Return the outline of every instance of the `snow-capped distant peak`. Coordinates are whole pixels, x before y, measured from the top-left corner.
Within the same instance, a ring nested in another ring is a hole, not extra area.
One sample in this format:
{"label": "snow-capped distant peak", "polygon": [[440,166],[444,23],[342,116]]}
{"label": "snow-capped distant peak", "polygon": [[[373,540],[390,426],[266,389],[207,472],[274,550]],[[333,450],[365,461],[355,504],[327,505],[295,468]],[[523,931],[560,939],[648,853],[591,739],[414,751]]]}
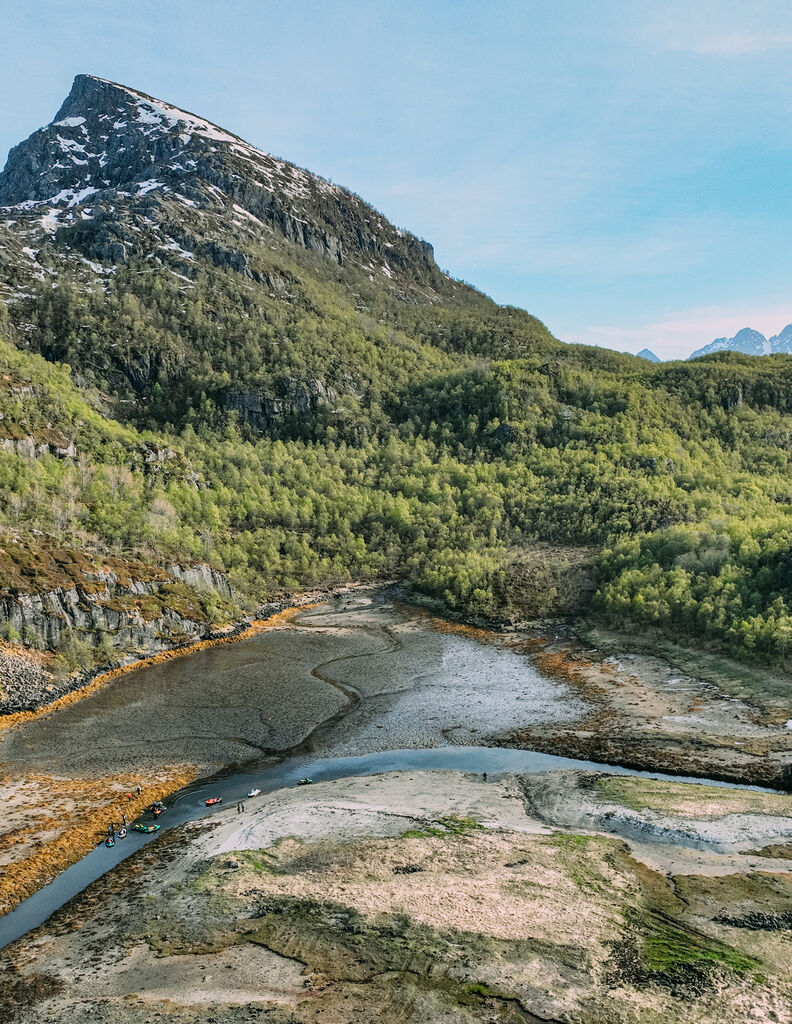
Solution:
{"label": "snow-capped distant peak", "polygon": [[778,334],[768,339],[761,333],[749,328],[744,328],[731,338],[722,338],[716,339],[708,345],[693,352],[689,358],[691,359],[721,351],[734,351],[749,355],[766,355],[779,353],[792,354],[792,322]]}
{"label": "snow-capped distant peak", "polygon": [[792,353],[792,324],[789,324],[777,335],[769,339],[769,348],[771,353]]}
{"label": "snow-capped distant peak", "polygon": [[692,359],[722,351],[734,351],[749,355],[767,355],[771,350],[770,344],[763,334],[748,327],[742,329],[732,338],[719,338],[707,345],[693,352],[688,358]]}

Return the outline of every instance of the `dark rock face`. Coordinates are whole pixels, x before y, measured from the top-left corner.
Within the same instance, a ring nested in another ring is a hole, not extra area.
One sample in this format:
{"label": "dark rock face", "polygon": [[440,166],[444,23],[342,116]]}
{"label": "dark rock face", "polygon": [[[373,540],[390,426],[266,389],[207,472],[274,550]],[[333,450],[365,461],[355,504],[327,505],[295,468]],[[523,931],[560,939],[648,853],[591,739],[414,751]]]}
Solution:
{"label": "dark rock face", "polygon": [[731,927],[753,930],[781,931],[792,930],[792,911],[784,911],[779,914],[756,911],[752,911],[740,917],[722,915],[715,918],[716,923],[726,924]]}
{"label": "dark rock face", "polygon": [[132,252],[149,257],[165,204],[180,204],[179,220],[195,219],[196,238],[213,262],[249,274],[247,257],[216,239],[201,238],[200,210],[209,209],[226,218],[243,218],[246,226],[277,234],[293,244],[314,251],[340,264],[349,256],[373,274],[426,285],[443,278],[434,261],[431,245],[395,228],[356,195],[298,167],[261,152],[238,137],[194,115],[135,90],[88,75],[79,75],[53,122],[11,150],[5,170],[0,175],[0,206],[8,207],[28,222],[35,219],[60,243],[74,246],[105,265],[124,263]]}
{"label": "dark rock face", "polygon": [[209,625],[196,614],[191,601],[175,602],[176,607],[169,607],[167,600],[146,604],[145,598],[158,597],[170,584],[181,583],[197,591],[213,591],[225,598],[233,598],[232,589],[225,575],[206,564],[187,566],[173,564],[156,579],[123,579],[111,569],[97,570],[91,579],[45,591],[26,593],[10,590],[0,592],[0,620],[12,627],[19,636],[35,638],[39,646],[55,650],[70,633],[95,643],[103,637],[112,637],[115,644],[122,648],[148,654],[203,637],[211,631]]}
{"label": "dark rock face", "polygon": [[0,650],[0,678],[2,682],[0,689],[0,715],[28,709],[31,705],[36,706],[48,699],[55,699],[52,695],[56,689],[56,684],[52,675],[40,665],[30,659],[6,650]]}
{"label": "dark rock face", "polygon": [[299,381],[294,379],[283,381],[279,395],[273,395],[236,387],[227,389],[220,397],[221,402],[227,410],[238,412],[239,418],[255,429],[265,430],[289,417],[314,410],[323,405],[332,406],[338,399],[337,393],[320,380]]}

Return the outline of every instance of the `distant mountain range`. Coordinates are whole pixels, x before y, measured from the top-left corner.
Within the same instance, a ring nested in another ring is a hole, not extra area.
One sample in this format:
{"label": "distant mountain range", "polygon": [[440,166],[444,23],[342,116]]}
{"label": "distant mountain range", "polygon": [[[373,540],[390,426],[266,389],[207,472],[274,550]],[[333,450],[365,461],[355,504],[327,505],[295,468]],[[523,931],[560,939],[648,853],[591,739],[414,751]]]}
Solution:
{"label": "distant mountain range", "polygon": [[[748,355],[757,356],[776,354],[792,354],[792,322],[778,334],[768,339],[760,332],[747,327],[740,330],[731,338],[722,337],[693,352],[687,359],[692,359],[723,351],[733,351]],[[644,348],[636,356],[658,364],[663,361],[650,349]]]}
{"label": "distant mountain range", "polygon": [[792,353],[792,324],[788,324],[779,334],[767,339],[762,333],[747,327],[742,329],[734,336],[730,338],[719,338],[692,353],[690,359],[721,351],[734,351],[749,355],[766,355],[778,353]]}

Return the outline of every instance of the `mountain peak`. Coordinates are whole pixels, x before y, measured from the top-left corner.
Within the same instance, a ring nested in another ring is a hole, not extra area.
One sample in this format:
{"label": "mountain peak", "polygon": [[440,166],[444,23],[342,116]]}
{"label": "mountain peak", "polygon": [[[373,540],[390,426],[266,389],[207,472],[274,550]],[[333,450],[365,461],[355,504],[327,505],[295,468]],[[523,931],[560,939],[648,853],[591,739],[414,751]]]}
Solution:
{"label": "mountain peak", "polygon": [[128,86],[92,75],[79,74],[75,78],[70,92],[54,119],[54,124],[77,117],[101,114],[114,115],[126,109],[140,125],[174,128],[179,122],[193,131],[197,131],[216,141],[238,144],[250,149],[254,148],[239,137],[192,113]]}
{"label": "mountain peak", "polygon": [[763,334],[749,327],[740,329],[732,338],[717,338],[709,344],[693,352],[688,358],[692,359],[722,351],[735,351],[750,355],[767,355],[771,350],[770,344]]}
{"label": "mountain peak", "polygon": [[[179,163],[178,157],[195,155],[188,151],[203,149],[204,155],[222,154],[257,163],[256,172],[279,176],[279,185],[297,195],[312,189],[329,195],[344,191],[319,177],[258,150],[239,137],[198,116],[135,89],[90,75],[78,75],[53,121],[11,151],[6,168],[0,176],[0,204],[55,200],[50,187],[57,182],[75,194],[90,185],[97,192],[103,187],[130,185],[136,173],[148,173],[153,165],[173,178],[173,172],[188,177],[198,170],[196,162]],[[120,153],[126,154],[122,160],[115,159]]]}
{"label": "mountain peak", "polygon": [[662,362],[657,355],[652,351],[647,348],[643,348],[640,352],[637,353],[637,357],[642,358],[654,363]]}
{"label": "mountain peak", "polygon": [[[449,284],[435,264],[431,245],[397,228],[355,194],[315,174],[262,151],[206,119],[130,87],[81,73],[52,121],[12,149],[0,178],[0,207],[6,207],[6,224],[21,226],[24,250],[38,248],[36,233],[52,236],[61,228],[75,236],[69,240],[92,259],[115,265],[133,254],[152,259],[151,232],[167,219],[170,224],[163,246],[189,249],[196,240],[228,249],[228,233],[247,232],[258,245],[284,242],[317,252],[339,264],[348,259],[372,277],[385,278],[391,287],[433,289]],[[245,265],[246,257],[237,252],[231,261],[223,255],[223,265]]]}
{"label": "mountain peak", "polygon": [[787,353],[792,352],[792,323],[790,323],[778,334],[769,339],[769,347],[772,352],[783,352]]}

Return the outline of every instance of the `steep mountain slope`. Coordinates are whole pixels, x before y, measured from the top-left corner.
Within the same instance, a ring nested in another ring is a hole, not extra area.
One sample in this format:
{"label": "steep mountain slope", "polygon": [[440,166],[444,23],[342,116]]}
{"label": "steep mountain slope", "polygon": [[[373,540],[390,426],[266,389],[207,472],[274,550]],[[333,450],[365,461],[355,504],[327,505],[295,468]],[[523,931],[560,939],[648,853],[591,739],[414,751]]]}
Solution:
{"label": "steep mountain slope", "polygon": [[647,348],[643,348],[640,352],[637,353],[637,357],[646,359],[653,363],[657,363],[661,361],[657,355],[652,351]]}
{"label": "steep mountain slope", "polygon": [[[495,303],[436,268],[430,246],[396,228],[352,193],[253,148],[228,132],[141,92],[82,75],[53,122],[13,149],[0,183],[0,447],[0,529],[24,554],[25,574],[0,561],[4,627],[42,645],[126,649],[200,631],[272,597],[349,580],[399,577],[467,611],[526,616],[576,613],[583,605],[607,616],[709,637],[744,655],[783,659],[792,645],[792,521],[792,358],[777,354],[760,361],[726,351],[685,363],[658,363],[601,349],[561,344],[529,313]],[[53,562],[81,566],[74,607],[55,627],[17,609],[50,604],[51,580],[37,569]],[[134,604],[107,573],[149,586],[129,620],[112,621],[98,607]],[[176,574],[203,565],[192,583]]]}
{"label": "steep mountain slope", "polygon": [[[256,429],[271,428],[285,418],[337,405],[340,396],[377,403],[380,391],[455,364],[447,351],[480,353],[479,337],[495,356],[558,346],[541,323],[516,309],[506,317],[488,298],[438,271],[430,245],[393,226],[351,192],[260,151],[210,123],[139,92],[88,76],[79,76],[53,122],[13,149],[0,179],[0,250],[3,266],[0,294],[7,297],[13,323],[26,345],[50,358],[68,361],[83,377],[117,398],[116,415],[181,423],[200,406],[235,412]],[[449,330],[444,311],[451,306],[459,329]]]}

